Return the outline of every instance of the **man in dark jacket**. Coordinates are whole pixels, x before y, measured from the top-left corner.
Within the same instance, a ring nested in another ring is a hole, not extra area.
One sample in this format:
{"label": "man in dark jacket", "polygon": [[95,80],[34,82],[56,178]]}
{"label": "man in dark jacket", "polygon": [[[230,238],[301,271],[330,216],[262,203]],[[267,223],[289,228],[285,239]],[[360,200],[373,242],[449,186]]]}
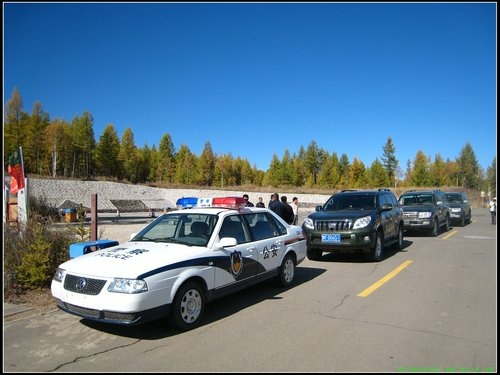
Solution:
{"label": "man in dark jacket", "polygon": [[289,214],[287,209],[284,204],[280,201],[278,193],[275,193],[271,195],[271,200],[268,207],[269,209],[277,214],[286,222],[288,222],[289,218]]}
{"label": "man in dark jacket", "polygon": [[285,220],[288,224],[292,224],[294,220],[294,214],[293,209],[290,204],[288,204],[286,195],[281,197],[281,202],[282,202],[287,212],[287,217]]}
{"label": "man in dark jacket", "polygon": [[243,197],[246,202],[246,207],[254,207],[254,204],[253,203],[249,201],[249,197],[248,194],[244,194]]}

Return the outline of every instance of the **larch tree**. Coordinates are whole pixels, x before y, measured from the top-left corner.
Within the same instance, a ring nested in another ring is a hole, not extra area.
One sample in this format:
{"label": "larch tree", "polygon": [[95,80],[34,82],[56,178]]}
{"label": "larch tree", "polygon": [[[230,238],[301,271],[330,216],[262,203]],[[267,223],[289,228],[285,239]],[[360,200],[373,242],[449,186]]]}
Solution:
{"label": "larch tree", "polygon": [[119,159],[122,165],[123,169],[124,177],[129,181],[135,183],[137,182],[138,170],[138,150],[134,139],[134,135],[131,129],[127,128],[125,130],[120,143],[119,155]]}
{"label": "larch tree", "polygon": [[399,163],[395,155],[396,149],[393,142],[392,137],[388,137],[386,143],[383,147],[383,156],[381,157],[382,163],[387,173],[390,182],[390,186],[396,186],[396,172],[398,168]]}
{"label": "larch tree", "polygon": [[461,180],[460,178],[461,187],[467,189],[475,189],[479,188],[479,172],[480,168],[475,154],[471,144],[467,142],[462,148],[460,153],[456,160],[459,166],[461,173]]}
{"label": "larch tree", "polygon": [[95,153],[95,160],[98,173],[109,178],[120,178],[122,171],[122,165],[119,158],[120,152],[120,142],[118,134],[113,124],[108,124],[103,131],[96,146]]}

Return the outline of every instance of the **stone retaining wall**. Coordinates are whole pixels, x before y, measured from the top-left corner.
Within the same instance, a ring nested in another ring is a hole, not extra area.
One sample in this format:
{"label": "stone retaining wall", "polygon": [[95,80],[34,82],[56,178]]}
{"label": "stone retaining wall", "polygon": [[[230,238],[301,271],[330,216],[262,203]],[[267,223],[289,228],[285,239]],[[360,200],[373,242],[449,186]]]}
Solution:
{"label": "stone retaining wall", "polygon": [[[162,211],[167,208],[175,208],[177,199],[184,197],[199,197],[241,196],[246,193],[249,195],[249,200],[255,204],[258,200],[258,197],[262,197],[265,204],[269,202],[270,192],[249,192],[236,190],[186,189],[168,189],[106,181],[86,181],[31,178],[28,184],[29,195],[42,199],[51,206],[57,208],[70,208],[62,206],[64,202],[70,201],[77,205],[81,204],[85,207],[90,208],[92,194],[97,194],[98,212],[115,212],[119,205],[112,202],[120,201],[119,207],[121,212],[133,212],[141,209],[137,207],[141,204],[132,204],[132,201],[141,201],[147,210],[152,209]],[[300,207],[311,208],[326,201],[330,195],[310,194],[302,194],[283,192],[278,192],[278,194],[287,196],[290,203],[294,196],[298,196]],[[123,202],[130,201],[130,205]],[[126,206],[131,206],[128,211]]]}

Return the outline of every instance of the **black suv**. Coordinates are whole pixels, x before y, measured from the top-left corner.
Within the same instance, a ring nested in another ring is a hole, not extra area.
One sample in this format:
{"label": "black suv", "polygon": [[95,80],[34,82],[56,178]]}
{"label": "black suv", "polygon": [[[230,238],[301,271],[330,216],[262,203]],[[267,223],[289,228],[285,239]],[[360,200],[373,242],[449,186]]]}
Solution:
{"label": "black suv", "polygon": [[450,217],[452,224],[456,223],[461,226],[465,226],[471,222],[471,210],[470,203],[467,196],[466,192],[444,192],[445,196],[448,201],[450,210]]}
{"label": "black suv", "polygon": [[421,191],[411,190],[402,194],[399,198],[399,202],[404,212],[404,229],[408,231],[425,231],[434,236],[438,236],[440,227],[444,227],[444,231],[448,231],[450,227],[450,217],[449,204],[444,193],[440,190],[433,190]]}
{"label": "black suv", "polygon": [[302,226],[307,238],[307,257],[311,260],[320,260],[323,252],[364,252],[372,261],[381,261],[384,246],[394,244],[397,250],[401,250],[403,246],[403,212],[394,194],[389,189],[380,189],[378,190],[345,190],[331,196],[323,206],[317,206],[316,211],[307,217]]}

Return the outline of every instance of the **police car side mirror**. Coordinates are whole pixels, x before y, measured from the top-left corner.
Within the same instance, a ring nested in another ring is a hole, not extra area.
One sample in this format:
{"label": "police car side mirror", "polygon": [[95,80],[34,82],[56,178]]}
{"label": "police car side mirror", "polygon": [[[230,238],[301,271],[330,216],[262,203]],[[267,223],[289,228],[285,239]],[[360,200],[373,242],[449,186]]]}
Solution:
{"label": "police car side mirror", "polygon": [[315,208],[315,211],[321,211],[322,210],[322,206],[321,205],[317,205]]}
{"label": "police car side mirror", "polygon": [[138,233],[132,233],[130,236],[129,241],[133,239],[136,235]]}
{"label": "police car side mirror", "polygon": [[231,237],[225,237],[221,239],[219,243],[222,248],[230,247],[235,246],[237,245],[237,241],[235,238]]}

